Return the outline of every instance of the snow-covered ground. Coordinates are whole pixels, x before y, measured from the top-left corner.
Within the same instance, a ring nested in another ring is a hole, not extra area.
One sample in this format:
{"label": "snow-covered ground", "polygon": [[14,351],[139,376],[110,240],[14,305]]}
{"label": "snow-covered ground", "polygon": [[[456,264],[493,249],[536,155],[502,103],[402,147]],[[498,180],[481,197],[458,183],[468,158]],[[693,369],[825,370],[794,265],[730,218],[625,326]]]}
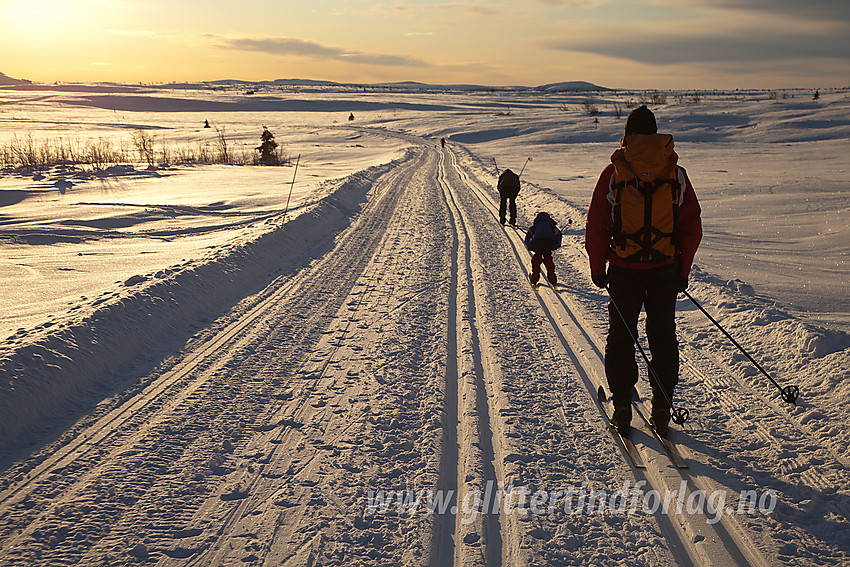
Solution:
{"label": "snow-covered ground", "polygon": [[[492,92],[423,92],[322,88],[257,91],[104,86],[0,89],[0,146],[46,140],[103,141],[132,148],[132,134],[147,131],[161,147],[213,146],[220,131],[237,153],[251,150],[266,125],[299,168],[222,165],[116,166],[96,172],[60,168],[3,172],[0,178],[0,242],[6,252],[0,273],[0,373],[0,465],[0,564],[355,564],[506,565],[529,564],[835,564],[849,561],[850,325],[848,246],[850,91],[822,91],[817,101],[806,91],[669,94],[667,104],[653,105],[661,130],[672,133],[702,205],[705,234],[689,289],[782,384],[801,387],[798,406],[783,404],[772,385],[684,298],[678,316],[684,368],[677,396],[692,418],[675,436],[691,468],[676,469],[644,429],[637,439],[648,468],[634,470],[607,431],[595,400],[605,333],[605,298],[590,284],[582,248],[584,214],[597,177],[621,137],[627,107],[640,93],[557,94]],[[524,172],[519,225],[546,209],[566,228],[565,245],[556,255],[562,289],[533,291],[523,279],[527,261],[517,234],[498,228],[492,210],[495,163]],[[567,513],[556,491],[610,494],[641,481],[645,493],[669,494],[683,483],[694,511]],[[381,511],[370,494],[403,489],[455,495],[456,515]],[[526,487],[543,512],[482,514],[463,504],[488,487]],[[730,500],[753,489],[771,513],[705,515],[696,505],[700,492]],[[589,97],[601,112],[595,119],[584,110]]]}

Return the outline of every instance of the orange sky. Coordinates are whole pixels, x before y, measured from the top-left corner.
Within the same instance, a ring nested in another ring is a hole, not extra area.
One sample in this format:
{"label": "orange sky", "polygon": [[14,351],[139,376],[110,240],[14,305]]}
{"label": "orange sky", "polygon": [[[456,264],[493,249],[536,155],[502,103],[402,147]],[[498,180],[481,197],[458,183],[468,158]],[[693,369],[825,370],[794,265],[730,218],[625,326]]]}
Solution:
{"label": "orange sky", "polygon": [[228,79],[261,80],[296,77],[349,82],[384,82],[410,80],[433,83],[518,84],[532,86],[553,82],[581,80],[613,88],[654,88],[691,89],[844,87],[850,83],[850,3],[820,0],[803,3],[786,0],[509,0],[434,2],[402,0],[392,3],[357,0],[317,1],[246,0],[239,2],[178,0],[0,0],[0,73],[39,82],[74,81],[157,82]]}

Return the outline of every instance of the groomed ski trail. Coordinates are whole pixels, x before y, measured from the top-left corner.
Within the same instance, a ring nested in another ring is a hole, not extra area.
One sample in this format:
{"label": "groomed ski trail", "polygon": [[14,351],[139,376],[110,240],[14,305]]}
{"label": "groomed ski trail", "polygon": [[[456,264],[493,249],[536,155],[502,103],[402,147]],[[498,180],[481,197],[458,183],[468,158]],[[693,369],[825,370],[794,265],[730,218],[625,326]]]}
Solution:
{"label": "groomed ski trail", "polygon": [[[701,516],[568,514],[558,507],[537,515],[507,502],[503,492],[465,508],[470,496],[513,487],[552,490],[570,484],[609,489],[625,481],[647,481],[647,489],[676,490],[684,481],[689,491],[712,488],[708,471],[692,458],[688,471],[675,469],[652,436],[638,430],[636,438],[647,461],[647,471],[634,471],[606,427],[594,394],[602,379],[601,340],[571,297],[566,265],[558,292],[544,283],[536,291],[527,284],[528,256],[518,232],[498,226],[493,185],[475,173],[474,157],[462,148],[432,149],[429,141],[387,131],[413,146],[395,168],[375,173],[369,199],[332,248],[298,272],[282,275],[175,359],[167,361],[103,419],[35,455],[29,472],[11,476],[0,494],[0,565],[134,565],[141,561],[163,565],[348,565],[361,563],[418,565],[631,564],[767,565],[743,529],[731,515],[712,527]],[[435,513],[392,499],[383,511],[374,493],[408,496],[419,492],[451,495]]]}
{"label": "groomed ski trail", "polygon": [[[273,565],[294,565],[337,556],[338,565],[350,564],[344,557],[362,556],[412,564],[429,554],[430,516],[402,517],[403,529],[389,516],[366,517],[364,486],[401,487],[415,471],[425,487],[436,474],[440,408],[437,402],[445,358],[438,321],[445,321],[444,303],[438,301],[444,270],[423,269],[446,262],[440,234],[441,208],[425,202],[416,180],[422,168],[434,170],[436,155],[420,151],[375,180],[371,198],[350,228],[339,235],[336,247],[301,272],[281,277],[255,298],[252,309],[162,370],[147,387],[62,446],[45,450],[41,464],[12,482],[0,497],[0,565],[43,564],[62,565],[135,564],[139,561],[200,565],[263,562]],[[434,228],[408,235],[408,217],[424,218],[434,216]],[[333,525],[343,526],[348,535],[337,541]],[[398,545],[388,546],[398,531],[408,534]],[[330,470],[332,482],[322,482]]]}

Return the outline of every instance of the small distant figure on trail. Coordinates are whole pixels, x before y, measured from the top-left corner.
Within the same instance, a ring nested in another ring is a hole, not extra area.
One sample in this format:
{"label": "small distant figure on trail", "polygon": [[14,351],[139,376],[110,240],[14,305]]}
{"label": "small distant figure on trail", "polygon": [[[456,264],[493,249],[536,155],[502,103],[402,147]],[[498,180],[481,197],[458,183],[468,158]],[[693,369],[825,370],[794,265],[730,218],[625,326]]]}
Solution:
{"label": "small distant figure on trail", "polygon": [[504,225],[506,221],[506,213],[509,212],[509,224],[515,227],[517,214],[516,203],[516,198],[520,190],[520,177],[510,169],[506,169],[499,175],[497,187],[500,197],[499,219],[501,224]]}
{"label": "small distant figure on trail", "polygon": [[646,334],[652,356],[650,378],[652,393],[651,423],[660,436],[668,433],[674,389],[678,381],[679,357],[675,320],[677,295],[687,289],[689,273],[702,236],[701,211],[693,188],[685,170],[679,165],[671,134],[658,134],[655,115],[644,105],[631,112],[626,122],[624,138],[598,179],[587,215],[585,241],[592,281],[598,287],[607,289],[609,296],[609,324],[605,355],[605,372],[614,407],[612,422],[617,431],[626,436],[631,432],[632,392],[638,379],[638,367],[635,360],[638,320],[643,307],[646,313]]}
{"label": "small distant figure on trail", "polygon": [[203,128],[211,128],[211,127],[209,123],[207,119],[206,121],[205,119]]}
{"label": "small distant figure on trail", "polygon": [[442,147],[444,148],[446,144],[446,142],[445,138],[441,138],[440,141]]}
{"label": "small distant figure on trail", "polygon": [[814,94],[813,95],[813,100],[818,100],[820,95],[819,94],[819,90],[815,90]]}
{"label": "small distant figure on trail", "polygon": [[353,121],[355,118],[353,114],[354,113],[350,113],[349,117],[348,118],[349,121]]}
{"label": "small distant figure on trail", "polygon": [[531,260],[531,270],[529,276],[529,281],[535,287],[539,281],[541,264],[546,267],[547,279],[554,288],[557,284],[557,279],[552,252],[561,246],[562,234],[555,221],[545,212],[539,212],[532,225],[527,231],[525,237],[525,244],[528,250],[533,252]]}

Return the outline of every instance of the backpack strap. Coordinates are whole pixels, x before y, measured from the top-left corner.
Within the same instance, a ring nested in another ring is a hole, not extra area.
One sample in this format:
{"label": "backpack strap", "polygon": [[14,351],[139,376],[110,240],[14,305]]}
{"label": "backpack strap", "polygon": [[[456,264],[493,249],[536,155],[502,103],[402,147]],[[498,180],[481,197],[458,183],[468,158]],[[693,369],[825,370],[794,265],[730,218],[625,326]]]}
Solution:
{"label": "backpack strap", "polygon": [[[636,178],[613,183],[612,187],[615,199],[612,214],[613,225],[612,236],[613,241],[616,246],[624,249],[628,241],[633,242],[640,248],[623,260],[634,262],[663,262],[669,258],[654,247],[662,239],[669,238],[674,247],[678,252],[679,211],[682,184],[677,174],[677,178],[659,178],[649,182],[640,182]],[[623,232],[622,223],[621,198],[623,189],[628,186],[634,187],[644,197],[644,219],[643,226],[633,233]],[[664,185],[670,186],[673,215],[673,226],[671,232],[665,232],[652,224],[653,198],[657,191]]]}
{"label": "backpack strap", "polygon": [[625,248],[626,244],[626,237],[622,227],[622,217],[621,202],[622,192],[627,183],[624,182],[612,183],[611,188],[614,193],[614,205],[612,209],[612,219],[613,223],[612,230],[612,237],[616,247]]}

